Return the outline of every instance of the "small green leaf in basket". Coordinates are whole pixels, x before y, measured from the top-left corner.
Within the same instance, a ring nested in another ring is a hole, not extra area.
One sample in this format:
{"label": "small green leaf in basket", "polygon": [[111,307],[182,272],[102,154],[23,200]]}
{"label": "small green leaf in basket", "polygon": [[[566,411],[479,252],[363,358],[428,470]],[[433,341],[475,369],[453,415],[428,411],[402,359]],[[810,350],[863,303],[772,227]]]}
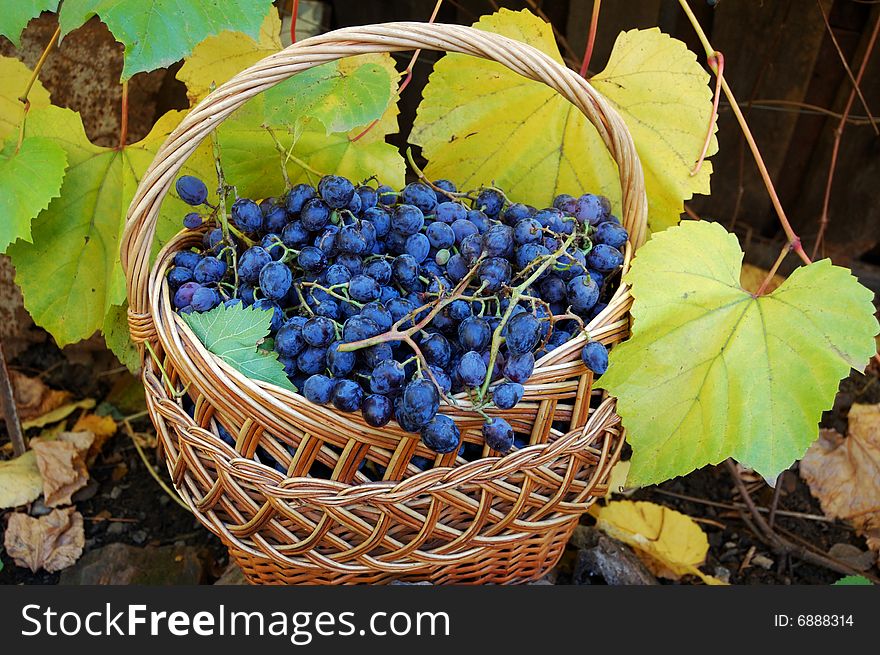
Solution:
{"label": "small green leaf in basket", "polygon": [[39,137],[31,137],[24,139],[18,148],[17,138],[9,138],[0,152],[0,234],[0,252],[17,239],[31,240],[31,220],[49,205],[50,201],[59,195],[67,164],[66,154],[63,148],[50,139]]}
{"label": "small green leaf in basket", "polygon": [[[554,90],[541,83],[528,80],[499,63],[459,54],[447,54],[436,64],[426,86],[409,141],[423,147],[429,178],[452,178],[464,189],[490,183],[516,190],[518,200],[540,207],[548,205],[557,193],[600,192],[611,199],[614,207],[620,207],[620,184],[617,167],[596,130],[579,110]],[[706,161],[697,175],[689,175],[700,153],[710,121],[712,98],[708,75],[684,43],[653,28],[620,33],[605,69],[589,79],[591,84],[619,112],[631,133],[644,171],[651,227],[655,232],[678,223],[684,202],[695,193],[708,194],[712,164]],[[551,26],[528,11],[503,10],[482,18],[473,26],[530,44],[562,64]],[[714,135],[707,154],[718,151]]]}
{"label": "small green leaf in basket", "polygon": [[634,451],[628,483],[644,487],[732,457],[771,479],[802,456],[817,435],[821,412],[831,406],[840,380],[853,368],[862,370],[874,352],[877,327],[871,293],[846,270],[823,260],[798,269],[771,294],[756,297],[740,286],[740,272],[743,255],[735,237],[716,223],[688,222],[660,233],[640,249],[626,278],[634,293],[632,338],[612,348],[608,370],[597,383],[618,398],[618,409]]}
{"label": "small green leaf in basket", "polygon": [[268,335],[273,310],[262,310],[251,307],[245,308],[240,305],[227,306],[221,305],[207,312],[183,314],[183,319],[209,351],[249,378],[274,384],[285,389],[296,391],[284,371],[284,367],[279,361],[276,353],[269,353],[257,347],[258,343]]}

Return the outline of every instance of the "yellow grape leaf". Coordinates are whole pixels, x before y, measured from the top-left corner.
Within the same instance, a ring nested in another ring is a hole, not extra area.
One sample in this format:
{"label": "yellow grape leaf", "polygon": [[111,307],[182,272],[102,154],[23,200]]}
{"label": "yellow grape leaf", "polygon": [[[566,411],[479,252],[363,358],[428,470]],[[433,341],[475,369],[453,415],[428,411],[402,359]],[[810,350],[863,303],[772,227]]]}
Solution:
{"label": "yellow grape leaf", "polygon": [[709,547],[708,540],[702,529],[689,517],[669,508],[651,502],[622,500],[609,502],[605,507],[593,506],[589,512],[596,518],[598,528],[610,536],[632,547],[655,575],[677,580],[687,574],[696,575],[708,585],[723,585],[721,581],[700,571],[698,567],[704,563]]}
{"label": "yellow grape leaf", "polygon": [[[465,190],[493,183],[509,190],[515,200],[546,207],[558,193],[600,193],[609,197],[615,208],[620,208],[620,185],[617,169],[594,127],[574,106],[544,84],[527,80],[500,64],[465,55],[448,54],[436,64],[426,86],[409,141],[422,147],[428,162],[426,173],[431,178],[450,178]],[[695,193],[708,193],[712,166],[706,161],[698,175],[689,176],[703,145],[709,124],[712,93],[707,84],[709,77],[685,45],[654,28],[620,33],[605,70],[589,80],[620,113],[632,134],[645,174],[651,228],[657,231],[678,223],[684,202]],[[517,12],[504,9],[483,18],[473,26],[526,42],[562,63],[550,26],[526,10]],[[715,154],[718,145],[713,135],[708,154]]]}
{"label": "yellow grape leaf", "polygon": [[[49,331],[61,346],[86,338],[104,326],[106,315],[125,301],[125,283],[120,261],[119,242],[129,204],[141,177],[152,161],[156,151],[185,113],[173,110],[163,116],[143,140],[120,149],[95,146],[87,139],[79,114],[68,109],[48,107],[28,117],[27,136],[49,137],[67,153],[68,169],[59,195],[32,221],[33,244],[17,241],[8,250],[16,269],[16,280],[23,292],[25,306],[37,324]],[[181,229],[181,218],[191,208],[178,198],[173,188],[163,203],[157,233],[160,243]],[[214,173],[208,143],[203,148],[191,157],[183,171],[210,181]]]}
{"label": "yellow grape leaf", "polygon": [[37,499],[43,491],[43,481],[36,460],[36,454],[32,451],[28,451],[19,457],[5,461],[0,461],[0,509],[15,507],[29,503]]}
{"label": "yellow grape leaf", "polygon": [[280,50],[282,46],[280,38],[281,22],[277,9],[273,6],[263,22],[257,42],[242,32],[227,31],[205,39],[195,47],[175,77],[186,85],[188,97],[193,105],[210,93],[211,85],[219,86],[232,77],[263,58]]}
{"label": "yellow grape leaf", "polygon": [[[3,83],[0,87],[0,143],[11,133],[17,133],[23,114],[23,104],[17,99],[24,91],[31,76],[32,72],[27,66],[16,58],[0,56],[0,79]],[[31,111],[50,105],[49,93],[37,79],[29,92],[28,99],[31,104]]]}

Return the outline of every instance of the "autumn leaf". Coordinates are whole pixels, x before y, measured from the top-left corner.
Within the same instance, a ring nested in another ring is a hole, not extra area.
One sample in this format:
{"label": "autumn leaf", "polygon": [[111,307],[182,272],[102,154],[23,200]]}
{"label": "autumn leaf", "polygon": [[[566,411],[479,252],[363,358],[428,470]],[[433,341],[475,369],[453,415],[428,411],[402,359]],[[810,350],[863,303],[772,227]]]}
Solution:
{"label": "autumn leaf", "polygon": [[37,499],[42,492],[43,485],[41,475],[36,460],[36,454],[32,451],[27,451],[23,455],[7,461],[0,461],[0,509],[4,509],[24,505]]}
{"label": "autumn leaf", "polygon": [[71,397],[70,392],[50,389],[40,378],[30,377],[11,369],[10,376],[13,385],[14,397],[20,421],[27,421],[43,415],[65,404]]}
{"label": "autumn leaf", "polygon": [[633,452],[629,483],[644,486],[687,473],[696,468],[732,457],[770,479],[802,456],[816,435],[822,411],[832,405],[839,381],[853,368],[862,369],[874,352],[874,336],[879,330],[870,293],[846,270],[823,260],[798,269],[773,293],[756,298],[739,285],[743,254],[735,237],[716,223],[689,221],[654,236],[637,254],[625,281],[631,284],[634,297],[632,338],[611,349],[609,370],[596,383],[618,398],[618,406]]}
{"label": "autumn leaf", "polygon": [[64,509],[57,509],[44,516],[34,518],[21,513],[15,513],[10,516],[4,539],[5,549],[18,566],[27,567],[33,572],[43,569],[49,572],[55,572],[71,566],[81,556],[84,545],[83,519],[81,514],[72,507]]}
{"label": "autumn leaf", "polygon": [[655,575],[677,580],[688,574],[696,575],[707,584],[720,585],[721,581],[700,571],[698,567],[704,563],[709,547],[708,540],[702,529],[689,517],[669,508],[649,502],[621,500],[609,502],[605,507],[595,506],[589,511],[596,519],[598,528],[610,536],[631,546]]}
{"label": "autumn leaf", "polygon": [[[421,146],[428,163],[425,173],[432,178],[450,178],[465,190],[493,183],[506,189],[518,201],[547,207],[557,193],[602,193],[610,198],[615,208],[620,208],[620,184],[617,168],[595,128],[574,106],[546,85],[523,78],[501,64],[465,55],[447,54],[435,65],[418,111],[409,142]],[[651,228],[657,231],[678,223],[684,202],[696,193],[708,194],[712,164],[706,161],[697,175],[689,175],[702,149],[710,119],[712,95],[707,83],[710,78],[684,44],[654,28],[620,33],[605,69],[589,81],[617,109],[631,132],[644,170]],[[551,26],[525,10],[517,12],[505,9],[477,21],[474,27],[508,36],[538,48],[562,64]],[[717,143],[713,135],[708,154],[717,152]]]}
{"label": "autumn leaf", "polygon": [[87,463],[93,462],[107,441],[116,434],[118,425],[112,416],[105,415],[101,416],[92,413],[88,413],[81,416],[74,425],[72,430],[75,432],[87,432],[93,434],[93,441],[89,448],[87,456]]}
{"label": "autumn leaf", "polygon": [[[18,59],[0,56],[0,79],[3,83],[0,87],[0,141],[4,140],[11,134],[17,135],[23,114],[23,105],[18,98],[24,91],[32,74],[31,70]],[[39,80],[35,80],[28,96],[32,115],[36,110],[50,105],[49,93]]]}
{"label": "autumn leaf", "polygon": [[122,79],[128,79],[137,72],[150,71],[167,66],[188,55],[197,44],[205,38],[227,30],[235,29],[256,38],[265,15],[271,5],[271,0],[227,0],[207,3],[196,0],[152,0],[148,4],[138,0],[65,0],[61,8],[60,21],[62,37],[96,15],[105,23],[116,39],[124,45],[125,55]]}
{"label": "autumn leaf", "polygon": [[36,455],[37,463],[43,482],[43,493],[46,505],[52,507],[70,504],[74,493],[86,485],[89,477],[85,459],[96,435],[90,432],[62,432],[56,439],[47,440],[38,437],[31,439],[30,445]]}
{"label": "autumn leaf", "polygon": [[853,404],[848,415],[848,435],[846,439],[833,430],[823,430],[818,440],[812,444],[800,463],[800,473],[809,486],[812,494],[819,499],[824,513],[830,517],[850,521],[860,534],[865,534],[869,549],[880,552],[880,405]]}
{"label": "autumn leaf", "polygon": [[[16,268],[16,281],[23,291],[25,306],[37,324],[49,331],[61,346],[86,338],[104,326],[108,313],[117,312],[126,299],[125,283],[120,261],[119,244],[128,207],[141,176],[152,161],[157,149],[182,118],[183,112],[170,112],[162,117],[144,139],[122,149],[97,147],[88,141],[79,114],[67,109],[48,107],[28,118],[26,135],[51,139],[65,150],[69,166],[59,195],[31,224],[33,243],[18,241],[7,250]],[[164,242],[181,228],[180,219],[190,208],[171,191],[163,203],[157,231],[158,242]],[[189,160],[183,171],[209,179],[214,172],[210,151],[200,149]]]}
{"label": "autumn leaf", "polygon": [[62,421],[78,409],[90,409],[94,407],[96,403],[93,398],[87,398],[76,402],[66,403],[56,407],[44,413],[22,422],[22,430],[28,430],[34,428],[38,428]]}

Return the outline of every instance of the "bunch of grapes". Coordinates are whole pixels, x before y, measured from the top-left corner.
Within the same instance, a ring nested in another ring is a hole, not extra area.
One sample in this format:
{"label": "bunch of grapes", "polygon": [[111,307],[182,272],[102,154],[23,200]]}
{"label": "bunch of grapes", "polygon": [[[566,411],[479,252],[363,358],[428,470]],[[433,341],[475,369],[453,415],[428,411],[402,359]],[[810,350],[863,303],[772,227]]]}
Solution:
{"label": "bunch of grapes", "polygon": [[[432,452],[447,453],[463,447],[458,427],[440,408],[458,403],[462,393],[486,419],[481,432],[488,447],[503,454],[514,445],[514,430],[505,419],[485,413],[487,408],[510,409],[520,403],[537,359],[582,333],[585,324],[603,310],[615,289],[628,235],[604,196],[559,194],[551,206],[541,209],[510,201],[501,190],[491,187],[460,194],[451,181],[414,182],[397,191],[385,185],[359,184],[338,176],[324,176],[316,187],[298,183],[281,196],[259,201],[238,197],[231,206],[228,222],[216,220],[222,208],[206,206],[207,190],[202,181],[187,175],[177,179],[177,194],[192,206],[213,210],[184,216],[185,228],[203,230],[202,248],[178,252],[166,276],[177,312],[207,312],[221,304],[251,306],[271,311],[271,342],[292,383],[309,401],[347,412],[360,412],[367,424],[378,428],[394,420],[406,431],[418,434]],[[605,372],[609,360],[604,345],[590,340],[582,350],[583,363],[598,376]]]}

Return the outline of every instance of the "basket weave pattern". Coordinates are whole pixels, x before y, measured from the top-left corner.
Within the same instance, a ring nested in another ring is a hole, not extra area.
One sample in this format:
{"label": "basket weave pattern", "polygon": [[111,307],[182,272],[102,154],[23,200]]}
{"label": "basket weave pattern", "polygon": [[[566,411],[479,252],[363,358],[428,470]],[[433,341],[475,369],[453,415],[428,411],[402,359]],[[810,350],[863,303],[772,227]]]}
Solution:
{"label": "basket weave pattern", "polygon": [[[529,446],[503,456],[483,446],[483,458],[469,463],[455,453],[439,456],[427,450],[417,437],[392,424],[379,429],[366,425],[357,414],[346,414],[307,402],[302,396],[244,377],[206,350],[173,310],[164,276],[175,251],[200,242],[199,234],[183,233],[166,245],[151,270],[150,253],[159,206],[185,160],[214,128],[249,98],[303,70],[346,56],[421,48],[469,54],[497,61],[523,76],[548,84],[582,111],[595,126],[619,167],[622,193],[622,221],[632,237],[625,254],[624,270],[645,236],[647,208],[642,171],[630,136],[621,118],[581,77],[525,44],[471,28],[443,24],[397,23],[343,29],[303,41],[258,63],[225,83],[194,108],[161,148],[132,200],[121,251],[128,284],[130,330],[145,356],[143,374],[149,409],[174,486],[202,523],[222,539],[251,582],[340,584],[386,582],[394,578],[450,583],[514,583],[538,578],[556,563],[579,517],[606,488],[608,476],[624,441],[613,400],[592,389],[592,377],[579,360],[585,337],[575,339],[538,360],[522,402],[512,410],[498,411],[519,434],[529,436]],[[623,283],[606,309],[587,326],[593,338],[610,345],[626,336],[631,296]],[[465,441],[482,445],[481,418],[463,398],[460,406],[442,410],[456,420]],[[259,446],[288,468],[286,476],[252,459]],[[385,481],[371,482],[360,468],[364,459],[385,469]],[[216,436],[219,423],[237,439],[233,449]],[[421,472],[412,457],[432,458],[433,468]],[[196,405],[192,416],[183,409],[183,394]],[[320,477],[305,477],[318,469],[326,473]]]}

